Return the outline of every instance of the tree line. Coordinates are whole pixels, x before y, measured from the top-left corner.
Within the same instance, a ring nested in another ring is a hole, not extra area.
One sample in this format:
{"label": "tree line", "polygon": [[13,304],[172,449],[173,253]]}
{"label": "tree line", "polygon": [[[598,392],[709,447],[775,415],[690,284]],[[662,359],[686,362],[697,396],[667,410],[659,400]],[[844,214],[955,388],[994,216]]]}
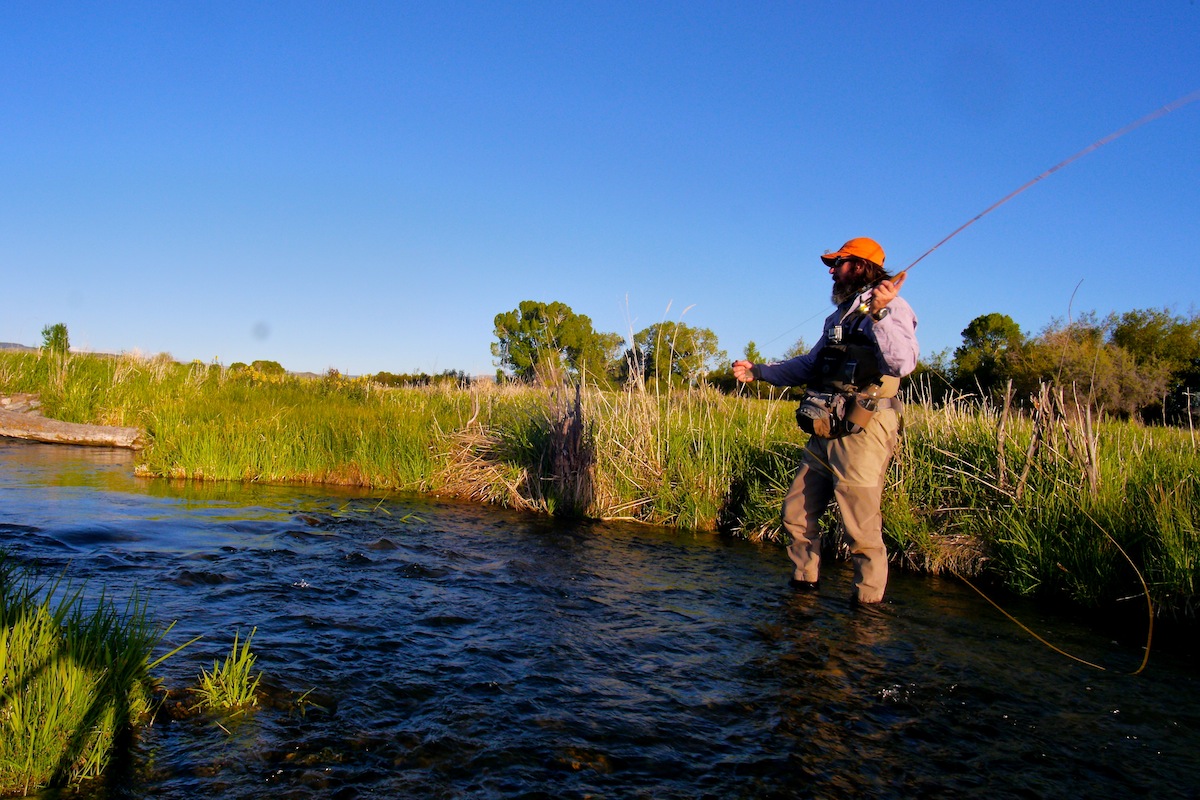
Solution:
{"label": "tree line", "polygon": [[[1072,388],[1080,401],[1100,413],[1158,423],[1189,424],[1188,413],[1200,417],[1200,313],[1181,315],[1166,310],[1140,309],[1100,318],[1093,312],[1071,321],[1054,320],[1036,335],[1026,335],[1009,315],[994,312],[974,318],[961,333],[962,345],[925,359],[908,382],[918,381],[936,403],[953,394],[1000,400],[1010,388],[1016,401],[1036,395],[1043,382]],[[636,332],[629,343],[618,334],[596,331],[589,316],[576,313],[564,303],[527,300],[496,316],[492,353],[498,363],[497,380],[556,385],[567,379],[612,386],[665,382],[675,385],[708,384],[726,392],[745,391],[733,378],[728,357],[712,330],[676,322],[660,322]],[[744,349],[745,358],[757,363],[767,362],[752,340]],[[781,356],[781,360],[808,352],[802,338]]]}
{"label": "tree line", "polygon": [[380,372],[370,376],[371,380],[378,384],[391,387],[444,386],[463,388],[469,388],[472,383],[471,377],[464,371],[448,369],[438,374],[432,375],[423,372],[411,373],[402,373]]}
{"label": "tree line", "polygon": [[1073,321],[1054,320],[1035,336],[1027,336],[1007,314],[991,313],[974,318],[962,332],[962,344],[951,353],[945,350],[918,368],[936,401],[950,391],[998,400],[1010,389],[1016,399],[1033,396],[1042,382],[1073,388],[1080,402],[1101,413],[1155,423],[1192,424],[1200,405],[1200,315],[1195,310],[1184,316],[1167,310],[1143,309],[1100,317],[1090,312]]}
{"label": "tree line", "polygon": [[[1194,310],[1185,315],[1162,309],[1141,309],[1099,317],[1092,311],[1072,321],[1053,320],[1038,335],[1026,335],[1010,316],[995,312],[976,317],[963,329],[961,346],[925,358],[907,382],[917,382],[936,404],[951,394],[1000,401],[1009,390],[1017,402],[1036,395],[1043,382],[1073,388],[1078,400],[1100,413],[1155,423],[1191,425],[1200,420],[1200,314]],[[596,331],[589,316],[576,313],[564,303],[528,300],[496,316],[492,352],[498,363],[497,380],[556,385],[568,380],[608,386],[709,385],[725,392],[763,392],[761,385],[740,386],[733,377],[728,356],[712,330],[672,321],[658,322],[635,333],[629,343],[620,334]],[[438,375],[379,372],[371,380],[387,386],[470,385],[471,378],[463,371],[447,370]],[[50,352],[67,353],[70,345],[65,323],[45,326],[42,347]],[[256,361],[248,366],[239,362],[229,368],[282,374],[285,368],[273,361]],[[751,340],[743,355],[755,364],[769,361]],[[808,348],[802,338],[780,356],[780,361],[807,352]]]}
{"label": "tree line", "polygon": [[520,303],[517,308],[497,315],[494,319],[496,340],[490,348],[500,366],[496,379],[553,385],[568,380],[614,385],[644,385],[649,381],[663,381],[675,384],[693,385],[702,381],[720,364],[728,360],[727,354],[719,348],[717,335],[712,330],[670,321],[657,323],[634,333],[630,343],[618,334],[596,331],[589,317],[575,312],[564,303],[527,300]]}

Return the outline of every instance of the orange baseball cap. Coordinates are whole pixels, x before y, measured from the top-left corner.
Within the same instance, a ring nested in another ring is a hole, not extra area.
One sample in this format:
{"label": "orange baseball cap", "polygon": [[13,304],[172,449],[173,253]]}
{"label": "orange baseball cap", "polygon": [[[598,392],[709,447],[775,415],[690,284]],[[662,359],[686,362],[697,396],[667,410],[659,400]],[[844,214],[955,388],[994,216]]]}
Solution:
{"label": "orange baseball cap", "polygon": [[820,256],[821,260],[828,266],[833,266],[833,262],[840,257],[854,257],[869,261],[879,266],[883,265],[885,257],[882,247],[875,240],[865,237],[859,237],[850,240],[835,252],[827,253]]}

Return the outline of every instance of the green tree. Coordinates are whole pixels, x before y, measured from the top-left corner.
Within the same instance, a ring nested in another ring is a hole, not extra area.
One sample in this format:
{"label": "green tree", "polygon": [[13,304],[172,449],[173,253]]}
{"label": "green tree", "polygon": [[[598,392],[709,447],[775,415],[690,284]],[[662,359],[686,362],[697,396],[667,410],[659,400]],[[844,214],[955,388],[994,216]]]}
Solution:
{"label": "green tree", "polygon": [[550,385],[561,382],[568,374],[579,379],[589,378],[594,380],[605,376],[625,341],[616,333],[596,333],[589,317],[577,314],[561,302],[546,303],[528,300],[520,303],[517,309],[499,314],[494,319],[496,341],[491,346],[492,353],[502,367],[507,367],[520,380]]}
{"label": "green tree", "polygon": [[669,380],[673,378],[691,384],[701,379],[721,362],[727,360],[727,354],[719,349],[717,336],[711,329],[694,327],[678,322],[661,322],[644,329],[634,335],[634,351],[642,356],[637,359],[647,379]]}
{"label": "green tree", "polygon": [[1200,315],[1194,314],[1189,318],[1173,315],[1165,310],[1142,309],[1109,316],[1108,322],[1111,327],[1111,341],[1127,350],[1140,364],[1158,361],[1167,363],[1173,371],[1185,369],[1193,360],[1200,357]]}
{"label": "green tree", "polygon": [[744,352],[744,359],[754,364],[765,363],[765,359],[754,341],[750,341],[746,346]]}
{"label": "green tree", "polygon": [[589,377],[598,380],[603,376],[607,380],[615,380],[622,369],[622,354],[625,343],[624,338],[614,332],[601,333],[597,332],[596,348],[590,361],[582,362],[580,366]]}
{"label": "green tree", "polygon": [[1079,321],[1068,324],[1053,322],[1036,338],[1008,351],[1005,356],[1007,373],[1012,377],[1017,396],[1027,397],[1037,393],[1040,382],[1049,382],[1065,389],[1079,402],[1096,410],[1125,416],[1134,414],[1160,400],[1164,393],[1169,372],[1160,362],[1139,365],[1131,353],[1108,339],[1105,326],[1097,321],[1093,315],[1084,315]]}
{"label": "green tree", "polygon": [[781,360],[786,360],[807,354],[811,349],[807,344],[804,338],[801,337],[789,348],[784,352]]}
{"label": "green tree", "polygon": [[379,372],[371,376],[371,380],[378,384],[391,387],[445,385],[456,385],[462,388],[468,388],[473,380],[464,371],[447,369],[437,375],[430,375],[423,372],[398,374],[385,371]]}
{"label": "green tree", "polygon": [[974,318],[961,333],[963,344],[955,350],[951,367],[954,386],[961,391],[969,392],[979,390],[986,396],[993,395],[1001,389],[1000,384],[1007,381],[1005,354],[1012,349],[1021,347],[1025,338],[1016,322],[1007,315],[996,313],[990,313]]}
{"label": "green tree", "polygon": [[50,352],[56,354],[65,354],[69,352],[69,338],[67,326],[63,323],[57,323],[55,324],[46,326],[42,329],[43,347]]}
{"label": "green tree", "polygon": [[265,360],[256,360],[251,363],[250,368],[264,375],[281,375],[286,372],[285,368],[277,361]]}
{"label": "green tree", "polygon": [[1200,315],[1194,312],[1188,317],[1173,315],[1166,310],[1141,309],[1112,315],[1108,318],[1111,342],[1129,352],[1143,372],[1167,371],[1162,397],[1140,410],[1146,421],[1186,421],[1187,399],[1197,388],[1195,364],[1200,363]]}

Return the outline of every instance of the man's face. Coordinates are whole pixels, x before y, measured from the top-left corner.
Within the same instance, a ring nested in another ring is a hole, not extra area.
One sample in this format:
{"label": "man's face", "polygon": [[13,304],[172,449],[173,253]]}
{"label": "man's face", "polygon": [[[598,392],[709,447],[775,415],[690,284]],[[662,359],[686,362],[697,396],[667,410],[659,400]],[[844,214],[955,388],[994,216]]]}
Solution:
{"label": "man's face", "polygon": [[862,277],[865,265],[858,259],[851,257],[842,257],[835,260],[834,264],[828,268],[836,287],[854,286]]}
{"label": "man's face", "polygon": [[866,265],[859,259],[851,257],[838,258],[828,269],[834,282],[831,298],[834,304],[838,305],[856,295],[859,290],[863,288]]}

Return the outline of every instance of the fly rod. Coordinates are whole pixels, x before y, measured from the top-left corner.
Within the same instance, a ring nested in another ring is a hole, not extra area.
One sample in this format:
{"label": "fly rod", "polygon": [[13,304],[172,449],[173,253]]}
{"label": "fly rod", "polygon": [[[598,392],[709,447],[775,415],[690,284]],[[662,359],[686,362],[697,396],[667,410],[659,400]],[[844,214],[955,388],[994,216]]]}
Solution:
{"label": "fly rod", "polygon": [[[1043,172],[1000,199],[957,228],[936,244],[931,247],[905,268],[896,273],[895,277],[905,274],[924,259],[958,234],[985,216],[1022,193],[1037,183],[1082,157],[1119,138],[1171,112],[1200,99],[1200,90],[1195,90],[1098,140]],[[867,288],[859,297],[859,311],[868,304],[877,284]]]}
{"label": "fly rod", "polygon": [[[1165,115],[1200,99],[1199,88],[1105,136],[1043,172],[992,204],[957,228],[922,254],[910,264],[894,275],[893,279],[905,274],[927,257],[964,230],[990,213],[1022,193],[1037,183],[1082,157],[1119,138]],[[865,314],[873,292],[878,283],[868,287],[856,298],[858,302],[850,306]],[[796,328],[792,328],[768,341],[774,341]]]}
{"label": "fly rod", "polygon": [[[1107,135],[1048,169],[1000,199],[957,228],[898,273],[895,278],[903,275],[955,236],[977,221],[1022,193],[1030,187],[1082,157],[1156,119],[1200,99],[1200,90],[1196,90]],[[1100,528],[1131,565],[1142,584],[1143,592],[1146,599],[1149,624],[1142,662],[1130,675],[1139,675],[1144,669],[1148,661],[1153,630],[1153,609],[1148,588],[1140,571],[1126,552],[1106,530]],[[957,576],[1010,619],[1041,642],[1062,655],[1097,669],[1103,670],[1106,668],[1084,660],[1064,651],[1037,635],[962,576]],[[867,288],[857,299],[859,312],[866,313],[875,285]]]}

